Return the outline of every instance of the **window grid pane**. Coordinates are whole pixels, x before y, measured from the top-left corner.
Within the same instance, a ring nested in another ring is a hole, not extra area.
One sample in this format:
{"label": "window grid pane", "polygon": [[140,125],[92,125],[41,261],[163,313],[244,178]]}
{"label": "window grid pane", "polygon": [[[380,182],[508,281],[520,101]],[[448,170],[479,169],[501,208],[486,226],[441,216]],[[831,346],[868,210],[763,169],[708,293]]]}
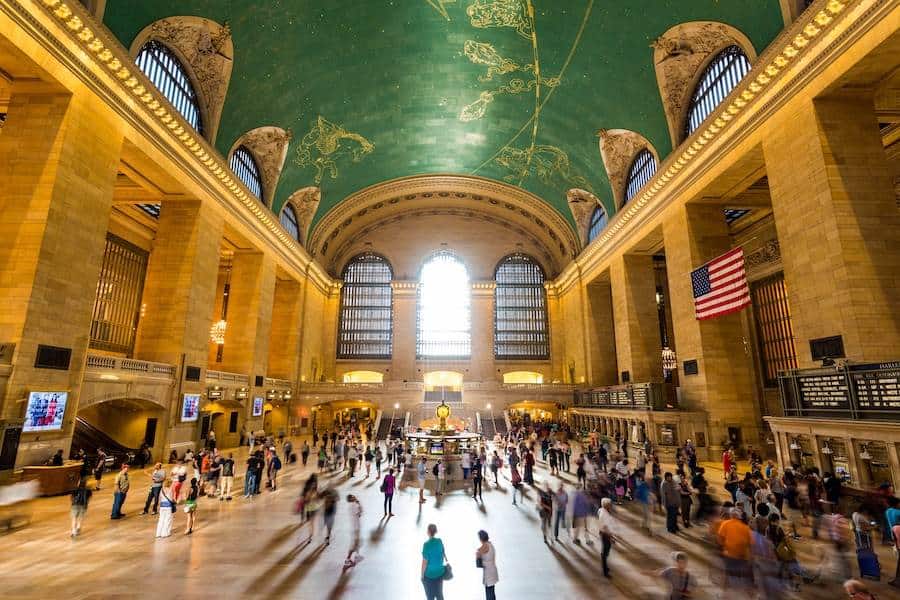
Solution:
{"label": "window grid pane", "polygon": [[112,234],[108,234],[97,287],[92,317],[90,347],[99,349],[130,354],[133,349],[148,258],[147,252]]}
{"label": "window grid pane", "polygon": [[728,47],[718,54],[707,67],[700,79],[689,106],[687,118],[685,124],[685,137],[691,135],[728,95],[745,75],[750,71],[751,67],[749,60],[739,47],[734,45]]}
{"label": "window grid pane", "polygon": [[540,266],[528,256],[517,254],[505,257],[495,272],[495,357],[499,359],[515,359],[540,360],[549,358],[549,339],[547,321],[546,298],[543,272]]}
{"label": "window grid pane", "polygon": [[300,236],[299,225],[295,210],[293,208],[291,204],[286,204],[282,209],[280,216],[280,222],[282,226],[295,240],[300,241]]}
{"label": "window grid pane", "polygon": [[766,385],[772,387],[776,385],[778,372],[798,368],[790,311],[783,273],[779,273],[754,283],[752,287],[752,298],[758,333],[758,339],[763,367],[763,373]]}
{"label": "window grid pane", "polygon": [[588,243],[594,240],[606,226],[608,219],[605,211],[601,206],[597,206],[592,214],[588,231]]}
{"label": "window grid pane", "polygon": [[624,204],[632,199],[653,176],[657,168],[657,164],[654,155],[645,148],[637,154],[629,172],[625,191]]}
{"label": "window grid pane", "polygon": [[350,358],[389,359],[392,354],[392,271],[386,260],[382,257],[374,254],[364,254],[353,259],[345,268],[343,278],[338,346],[338,358]]}
{"label": "window grid pane", "polygon": [[257,164],[249,150],[245,146],[240,146],[232,155],[230,162],[230,168],[247,187],[258,199],[262,199],[262,186],[260,174]]}
{"label": "window grid pane", "polygon": [[467,272],[462,262],[449,252],[440,252],[432,257],[423,267],[421,280],[418,289],[417,324],[417,340],[416,349],[417,359],[439,358],[444,359],[462,359],[469,358],[471,354],[471,343],[470,286]]}
{"label": "window grid pane", "polygon": [[157,41],[151,40],[142,47],[135,60],[136,64],[154,85],[181,115],[198,133],[203,134],[199,103],[196,93],[184,68],[168,47]]}

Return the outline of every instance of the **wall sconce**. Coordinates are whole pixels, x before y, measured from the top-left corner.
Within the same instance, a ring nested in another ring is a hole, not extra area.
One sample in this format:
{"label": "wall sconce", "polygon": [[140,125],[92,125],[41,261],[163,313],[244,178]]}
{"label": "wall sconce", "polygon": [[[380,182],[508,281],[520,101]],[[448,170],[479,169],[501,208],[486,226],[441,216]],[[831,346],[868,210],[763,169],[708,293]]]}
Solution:
{"label": "wall sconce", "polygon": [[861,444],[861,451],[859,456],[861,460],[871,461],[873,456],[869,453],[867,444]]}
{"label": "wall sconce", "polygon": [[834,451],[830,448],[830,444],[829,440],[825,440],[823,443],[823,447],[821,449],[822,454],[827,455],[832,455]]}
{"label": "wall sconce", "polygon": [[790,445],[789,443],[789,448],[792,450],[800,450],[801,448],[797,438],[791,438]]}
{"label": "wall sconce", "polygon": [[400,404],[395,402],[394,407],[395,410],[400,408]]}

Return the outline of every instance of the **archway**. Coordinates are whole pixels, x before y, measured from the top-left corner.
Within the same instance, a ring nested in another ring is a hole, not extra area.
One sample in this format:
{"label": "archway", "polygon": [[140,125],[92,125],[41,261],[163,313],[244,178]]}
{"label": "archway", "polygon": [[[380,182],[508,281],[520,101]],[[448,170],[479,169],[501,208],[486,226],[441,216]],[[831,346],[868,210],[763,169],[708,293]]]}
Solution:
{"label": "archway", "polygon": [[80,449],[90,456],[95,455],[100,448],[118,464],[133,454],[140,461],[140,450],[145,443],[149,450],[151,459],[160,460],[164,459],[165,413],[164,408],[156,402],[140,398],[110,398],[93,402],[85,406],[80,407],[76,415],[76,423],[70,452],[74,457]]}

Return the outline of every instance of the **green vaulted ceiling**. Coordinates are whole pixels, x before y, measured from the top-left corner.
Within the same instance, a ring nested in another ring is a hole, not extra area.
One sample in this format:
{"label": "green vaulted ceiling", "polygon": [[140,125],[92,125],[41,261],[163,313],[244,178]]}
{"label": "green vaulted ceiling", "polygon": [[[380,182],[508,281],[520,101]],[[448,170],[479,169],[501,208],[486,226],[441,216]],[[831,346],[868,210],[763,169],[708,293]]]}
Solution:
{"label": "green vaulted ceiling", "polygon": [[276,211],[294,190],[316,184],[323,190],[317,219],[354,191],[389,179],[427,173],[474,174],[519,185],[547,201],[569,219],[565,191],[577,187],[592,191],[611,209],[614,205],[598,147],[598,129],[631,129],[647,137],[663,158],[672,150],[655,74],[650,43],[676,24],[698,20],[723,21],[748,35],[758,52],[767,46],[784,25],[777,0],[109,0],[103,20],[127,47],[148,24],[167,16],[193,15],[229,24],[233,35],[234,65],[217,139],[218,149],[225,155],[237,138],[250,129],[271,124],[294,132],[275,198]]}

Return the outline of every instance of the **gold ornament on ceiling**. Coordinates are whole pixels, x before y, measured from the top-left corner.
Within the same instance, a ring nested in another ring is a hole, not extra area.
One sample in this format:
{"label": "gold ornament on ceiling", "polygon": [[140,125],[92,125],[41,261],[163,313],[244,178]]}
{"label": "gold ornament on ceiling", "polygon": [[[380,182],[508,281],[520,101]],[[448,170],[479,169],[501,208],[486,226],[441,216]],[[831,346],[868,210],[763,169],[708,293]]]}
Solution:
{"label": "gold ornament on ceiling", "polygon": [[532,174],[536,175],[545,185],[563,184],[570,188],[580,188],[593,193],[592,186],[588,180],[574,171],[567,153],[558,147],[549,145],[534,145],[527,148],[504,147],[495,159],[498,165],[510,171],[510,175],[505,176],[504,180],[511,182],[520,181]]}
{"label": "gold ornament on ceiling", "polygon": [[466,12],[470,19],[471,25],[477,28],[490,28],[505,27],[514,28],[520,36],[530,40],[534,31],[533,20],[529,15],[528,6],[525,0],[475,0],[467,8]]}
{"label": "gold ornament on ceiling", "polygon": [[333,179],[337,179],[339,172],[336,164],[340,159],[348,157],[354,162],[359,162],[367,155],[374,151],[375,145],[360,134],[347,131],[341,126],[327,120],[320,115],[309,132],[304,135],[297,148],[296,153],[295,164],[302,168],[313,167],[317,170],[314,179],[316,186],[320,184],[326,173]]}

